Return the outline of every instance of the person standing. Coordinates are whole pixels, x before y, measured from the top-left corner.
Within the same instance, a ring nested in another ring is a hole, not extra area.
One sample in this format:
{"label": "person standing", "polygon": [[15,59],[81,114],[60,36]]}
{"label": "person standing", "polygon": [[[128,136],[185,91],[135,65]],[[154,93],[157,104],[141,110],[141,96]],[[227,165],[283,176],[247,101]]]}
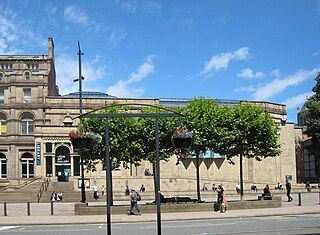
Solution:
{"label": "person standing", "polygon": [[92,188],[93,188],[94,195],[93,195],[95,200],[97,200],[99,198],[98,193],[98,187],[95,185],[94,184]]}
{"label": "person standing", "polygon": [[294,199],[290,196],[291,190],[291,184],[287,179],[286,181],[286,188],[288,200],[288,202],[290,202]]}
{"label": "person standing", "polygon": [[101,195],[104,196],[105,190],[104,185],[102,185],[101,190]]}
{"label": "person standing", "polygon": [[138,215],[141,215],[141,212],[138,205],[138,193],[134,190],[136,189],[131,189],[130,202],[130,208],[128,213],[129,215],[133,215],[134,213],[132,212],[133,208],[137,208],[136,209],[138,213]]}

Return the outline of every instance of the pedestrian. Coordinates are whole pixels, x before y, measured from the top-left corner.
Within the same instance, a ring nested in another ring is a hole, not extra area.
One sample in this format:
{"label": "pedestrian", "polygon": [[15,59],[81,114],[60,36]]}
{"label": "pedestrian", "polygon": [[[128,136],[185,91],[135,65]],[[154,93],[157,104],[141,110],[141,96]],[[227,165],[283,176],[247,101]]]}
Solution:
{"label": "pedestrian", "polygon": [[294,199],[290,196],[291,190],[291,184],[287,179],[286,181],[286,188],[287,192],[288,202],[290,202]]}
{"label": "pedestrian", "polygon": [[258,191],[257,187],[255,183],[251,184],[251,190],[255,191],[256,193]]}
{"label": "pedestrian", "polygon": [[140,192],[145,192],[146,190],[145,186],[144,185],[143,183],[140,188]]}
{"label": "pedestrian", "polygon": [[53,191],[50,198],[51,202],[53,202],[57,199],[57,195],[56,195],[55,191]]}
{"label": "pedestrian", "polygon": [[217,189],[217,188],[213,182],[212,189],[214,193],[215,193]]}
{"label": "pedestrian", "polygon": [[130,195],[130,189],[128,185],[126,185],[125,190],[125,194],[126,196]]}
{"label": "pedestrian", "polygon": [[204,182],[204,184],[202,190],[204,191],[208,191],[208,188]]}
{"label": "pedestrian", "polygon": [[307,190],[307,192],[310,192],[311,190],[310,184],[308,180],[305,186],[305,187]]}
{"label": "pedestrian", "polygon": [[95,185],[93,185],[93,188],[92,186],[94,194],[93,195],[93,196],[96,201],[99,197],[98,192],[98,187]]}
{"label": "pedestrian", "polygon": [[236,191],[239,195],[241,192],[241,188],[239,182],[238,182],[236,186]]}
{"label": "pedestrian", "polygon": [[128,213],[129,215],[133,215],[134,213],[132,212],[133,208],[137,208],[136,209],[138,213],[138,215],[141,215],[141,212],[138,205],[138,201],[140,197],[140,195],[134,190],[136,189],[131,189],[130,202],[130,208]]}
{"label": "pedestrian", "polygon": [[218,185],[217,192],[218,192],[217,201],[218,206],[218,210],[223,213],[227,211],[227,207],[228,205],[225,193],[225,191],[221,185]]}
{"label": "pedestrian", "polygon": [[262,196],[271,196],[271,194],[270,189],[268,184],[267,183],[264,189],[263,188],[263,192]]}
{"label": "pedestrian", "polygon": [[57,201],[62,201],[62,192],[59,191],[57,195]]}
{"label": "pedestrian", "polygon": [[101,190],[101,195],[104,196],[105,190],[104,185],[102,185]]}

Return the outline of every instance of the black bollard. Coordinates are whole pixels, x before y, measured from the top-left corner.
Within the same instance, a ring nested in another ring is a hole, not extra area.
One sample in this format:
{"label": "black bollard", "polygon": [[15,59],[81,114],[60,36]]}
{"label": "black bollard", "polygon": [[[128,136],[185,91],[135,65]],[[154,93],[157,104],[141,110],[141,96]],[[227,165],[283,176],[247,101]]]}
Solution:
{"label": "black bollard", "polygon": [[5,201],[4,204],[4,216],[7,216],[7,205]]}
{"label": "black bollard", "polygon": [[298,206],[301,206],[301,193],[298,193]]}
{"label": "black bollard", "polygon": [[320,191],[319,193],[319,206],[320,204]]}
{"label": "black bollard", "polygon": [[30,210],[30,202],[27,202],[27,215],[30,216],[31,215]]}
{"label": "black bollard", "polygon": [[54,211],[53,202],[51,202],[51,215],[54,215]]}

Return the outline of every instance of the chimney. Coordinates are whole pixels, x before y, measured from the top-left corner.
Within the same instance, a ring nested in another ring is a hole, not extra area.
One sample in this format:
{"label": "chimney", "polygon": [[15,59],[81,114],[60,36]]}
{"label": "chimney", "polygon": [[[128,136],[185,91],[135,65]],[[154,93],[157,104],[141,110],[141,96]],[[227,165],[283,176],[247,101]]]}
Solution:
{"label": "chimney", "polygon": [[49,37],[48,40],[48,55],[49,59],[52,58],[50,59],[54,59],[54,45],[52,37]]}

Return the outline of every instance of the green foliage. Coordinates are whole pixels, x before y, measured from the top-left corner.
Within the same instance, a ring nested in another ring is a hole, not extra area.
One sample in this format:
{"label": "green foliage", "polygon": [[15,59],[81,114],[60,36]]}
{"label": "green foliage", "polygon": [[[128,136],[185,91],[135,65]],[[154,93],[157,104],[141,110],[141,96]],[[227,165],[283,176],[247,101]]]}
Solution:
{"label": "green foliage", "polygon": [[312,145],[310,147],[314,152],[317,156],[320,156],[320,72],[315,79],[316,83],[312,90],[314,93],[314,95],[310,97],[307,101],[305,105],[305,110],[302,111],[302,117],[305,123],[304,123],[306,127],[307,127],[306,132],[309,137],[311,137]]}

